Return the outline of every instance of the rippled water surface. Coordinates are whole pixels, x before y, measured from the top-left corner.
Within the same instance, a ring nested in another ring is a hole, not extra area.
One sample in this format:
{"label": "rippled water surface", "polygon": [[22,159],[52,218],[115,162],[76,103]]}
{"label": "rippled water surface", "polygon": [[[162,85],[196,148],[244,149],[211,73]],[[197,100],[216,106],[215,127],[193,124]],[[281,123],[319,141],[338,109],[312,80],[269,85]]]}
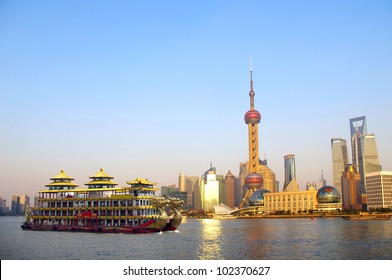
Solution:
{"label": "rippled water surface", "polygon": [[24,217],[0,217],[0,259],[4,260],[11,259],[15,260],[32,259],[44,260],[79,259],[94,260],[98,259],[113,260],[136,259],[188,260],[217,259],[239,259],[302,260],[306,259],[325,260],[345,260],[360,259],[371,260],[392,259],[392,220],[384,221],[348,221],[338,218],[309,219],[303,218],[281,219],[248,219],[226,220],[197,220],[189,219],[181,225],[178,232],[165,232],[161,234],[145,234],[137,235],[115,234],[103,234],[68,232],[38,232],[21,230],[20,225],[23,221]]}

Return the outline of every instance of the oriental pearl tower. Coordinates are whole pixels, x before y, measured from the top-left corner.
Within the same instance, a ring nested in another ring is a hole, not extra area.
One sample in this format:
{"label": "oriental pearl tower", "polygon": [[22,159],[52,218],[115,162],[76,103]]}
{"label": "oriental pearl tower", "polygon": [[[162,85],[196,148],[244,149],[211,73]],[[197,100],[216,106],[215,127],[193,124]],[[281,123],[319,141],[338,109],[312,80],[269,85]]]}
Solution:
{"label": "oriental pearl tower", "polygon": [[263,177],[258,173],[259,164],[258,141],[258,125],[261,119],[261,115],[254,107],[254,99],[255,93],[253,89],[252,66],[252,61],[250,64],[250,90],[249,94],[250,98],[250,110],[246,112],[244,118],[245,122],[248,126],[249,155],[248,174],[245,178],[245,185],[247,188],[245,195],[239,206],[242,208],[245,203],[249,205],[248,201],[253,192],[257,189],[262,188],[263,184]]}

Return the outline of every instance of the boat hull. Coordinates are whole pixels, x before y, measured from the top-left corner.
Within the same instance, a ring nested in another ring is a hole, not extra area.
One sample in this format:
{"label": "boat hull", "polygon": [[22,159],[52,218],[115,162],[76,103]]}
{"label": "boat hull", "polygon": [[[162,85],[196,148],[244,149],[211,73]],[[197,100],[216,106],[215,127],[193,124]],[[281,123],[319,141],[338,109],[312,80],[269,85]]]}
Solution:
{"label": "boat hull", "polygon": [[162,230],[163,231],[173,231],[177,230],[178,226],[181,224],[182,220],[182,216],[179,215],[169,220],[169,221]]}
{"label": "boat hull", "polygon": [[96,226],[50,226],[38,225],[28,224],[24,224],[20,226],[23,230],[42,231],[51,231],[74,232],[78,232],[101,233],[113,233],[134,234],[151,233],[158,232],[162,231],[162,227],[128,227]]}

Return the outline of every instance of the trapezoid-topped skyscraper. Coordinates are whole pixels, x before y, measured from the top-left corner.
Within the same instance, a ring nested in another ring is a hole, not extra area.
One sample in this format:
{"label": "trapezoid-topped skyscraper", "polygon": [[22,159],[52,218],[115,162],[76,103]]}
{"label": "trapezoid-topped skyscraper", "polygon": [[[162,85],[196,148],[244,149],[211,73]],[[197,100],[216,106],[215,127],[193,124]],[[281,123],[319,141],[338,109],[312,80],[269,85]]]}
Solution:
{"label": "trapezoid-topped skyscraper", "polygon": [[362,116],[358,117],[349,119],[350,125],[351,146],[352,150],[352,162],[353,164],[358,166],[359,165],[358,161],[360,156],[358,152],[359,148],[358,139],[363,136],[368,134],[367,133],[367,129],[366,116]]}
{"label": "trapezoid-topped skyscraper", "polygon": [[253,89],[253,80],[252,73],[253,71],[251,62],[250,67],[250,90],[249,94],[250,100],[250,110],[247,111],[244,117],[244,121],[248,126],[248,134],[249,156],[249,167],[248,174],[245,178],[245,183],[247,190],[239,206],[242,208],[245,203],[249,205],[248,201],[253,192],[257,189],[262,188],[263,184],[263,177],[258,173],[259,167],[259,158],[258,135],[258,125],[261,120],[261,115],[255,108],[254,103],[254,99],[255,93]]}
{"label": "trapezoid-topped skyscraper", "polygon": [[379,158],[376,144],[375,135],[367,133],[367,125],[365,116],[350,119],[350,127],[352,146],[352,163],[358,167],[358,171],[361,176],[361,190],[362,194],[366,194],[366,174],[373,172],[377,172],[382,170]]}

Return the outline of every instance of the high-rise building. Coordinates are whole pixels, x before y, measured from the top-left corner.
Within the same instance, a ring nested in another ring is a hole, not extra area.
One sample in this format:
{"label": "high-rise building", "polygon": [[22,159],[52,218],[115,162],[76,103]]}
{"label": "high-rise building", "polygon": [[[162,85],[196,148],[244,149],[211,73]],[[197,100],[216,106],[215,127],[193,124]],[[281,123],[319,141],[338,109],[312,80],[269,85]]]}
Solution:
{"label": "high-rise building", "polygon": [[364,135],[358,138],[357,144],[357,148],[358,154],[357,163],[360,175],[361,175],[362,193],[366,193],[366,174],[374,172],[381,171],[382,170],[378,155],[376,143],[375,136],[374,134],[367,134],[369,135]]}
{"label": "high-rise building", "polygon": [[183,173],[179,173],[178,180],[178,187],[179,191],[186,191],[185,180],[185,174]]}
{"label": "high-rise building", "polygon": [[353,164],[358,166],[358,158],[359,154],[358,147],[358,138],[362,137],[363,135],[367,135],[367,128],[366,117],[363,116],[359,117],[353,118],[349,120],[350,124],[351,145],[352,151],[352,162]]}
{"label": "high-rise building", "polygon": [[319,189],[325,186],[326,186],[326,180],[324,178],[323,174],[323,170],[321,170],[321,177],[319,181]]}
{"label": "high-rise building", "polygon": [[192,201],[191,208],[195,209],[199,209],[201,208],[196,208],[196,204],[198,201],[200,206],[200,201],[199,182],[199,177],[197,176],[187,176],[186,184],[188,184],[192,186],[193,187],[187,187],[192,189]]}
{"label": "high-rise building", "polygon": [[364,196],[366,195],[366,174],[373,172],[381,171],[381,165],[379,160],[375,138],[375,134],[368,134],[367,129],[366,116],[362,116],[360,117],[350,119],[350,127],[352,151],[352,163],[358,167],[358,171],[361,177],[361,195]]}
{"label": "high-rise building", "polygon": [[392,208],[392,171],[377,171],[379,172],[367,173],[366,176],[366,184],[367,202],[367,206],[369,210],[380,208]]}
{"label": "high-rise building", "polygon": [[[170,197],[171,198],[177,198],[183,201],[186,202],[187,201],[188,193],[185,191],[179,191],[179,187],[178,189],[174,183],[173,185],[165,186],[161,186],[161,196],[165,197],[166,198]],[[191,206],[186,203],[184,203],[183,207],[181,208],[184,210],[189,210]]]}
{"label": "high-rise building", "polygon": [[24,215],[26,211],[26,207],[30,205],[30,197],[26,195],[14,195],[12,196],[11,211],[11,215]]}
{"label": "high-rise building", "polygon": [[161,196],[165,197],[169,196],[171,197],[173,192],[177,192],[180,190],[175,186],[177,185],[171,185],[169,186],[161,186]]}
{"label": "high-rise building", "polygon": [[199,176],[187,176],[183,173],[179,173],[179,179],[178,177],[179,187],[179,191],[183,192],[187,192],[187,197],[186,204],[187,204],[189,208],[198,209],[200,209],[195,207],[195,199],[197,201],[196,202],[200,202],[200,197],[195,197],[200,195],[198,191],[199,180]]}
{"label": "high-rise building", "polygon": [[202,176],[200,179],[199,183],[199,187],[201,196],[201,209],[205,211],[210,212],[214,211],[214,206],[218,205],[220,203],[219,198],[219,182],[220,182],[217,177],[216,170],[216,168],[211,166]]}
{"label": "high-rise building", "polygon": [[216,179],[219,183],[219,203],[227,205],[227,192],[225,176],[221,175],[216,175]]}
{"label": "high-rise building", "polygon": [[245,196],[247,188],[246,189],[245,182],[245,178],[248,173],[248,162],[241,162],[239,168],[239,185],[237,189],[236,190],[236,201],[235,205],[238,206],[240,205],[243,200],[244,195]]}
{"label": "high-rise building", "polygon": [[11,209],[11,214],[14,215],[21,215],[20,202],[20,196],[18,195],[14,195],[12,196]]}
{"label": "high-rise building", "polygon": [[20,195],[20,210],[21,214],[25,215],[28,206],[30,206],[30,197],[26,195]]}
{"label": "high-rise building", "polygon": [[361,210],[364,208],[362,202],[361,181],[361,177],[357,170],[356,165],[350,164],[345,166],[345,170],[342,174],[341,178],[341,182],[342,192],[341,191],[342,199],[342,209],[352,209]]}
{"label": "high-rise building", "polygon": [[284,160],[285,180],[283,190],[283,191],[294,192],[299,191],[299,187],[297,181],[296,181],[295,160],[295,155],[291,154],[284,156]]}
{"label": "high-rise building", "polygon": [[193,192],[193,206],[192,208],[196,210],[201,210],[202,208],[201,195],[200,186],[200,182],[198,178],[197,184],[198,185],[194,187]]}
{"label": "high-rise building", "polygon": [[249,94],[250,98],[250,110],[247,111],[244,117],[245,122],[248,126],[249,160],[249,167],[248,174],[245,178],[245,185],[247,188],[246,192],[240,204],[241,209],[245,203],[249,205],[248,201],[254,190],[262,188],[263,184],[263,177],[258,173],[259,167],[259,157],[258,134],[258,125],[261,120],[261,116],[259,112],[255,108],[254,103],[254,99],[255,93],[253,89],[252,64],[250,66],[250,90]]}
{"label": "high-rise building", "polygon": [[192,189],[192,185],[188,184],[187,183],[186,177],[184,173],[179,173],[178,183],[179,189],[179,191],[188,193],[187,194],[187,198],[185,202],[187,205],[192,207],[192,195],[193,191]]}
{"label": "high-rise building", "polygon": [[225,177],[226,193],[226,202],[225,204],[230,207],[233,208],[236,206],[235,201],[235,191],[236,181],[235,177],[231,172],[230,170],[229,170]]}
{"label": "high-rise building", "polygon": [[345,167],[348,163],[348,156],[347,145],[346,140],[345,140],[341,138],[332,138],[331,141],[332,160],[333,182],[333,186],[338,190],[340,194],[342,194],[341,179],[342,173],[344,172],[345,168]]}
{"label": "high-rise building", "polygon": [[273,193],[276,192],[278,192],[278,190],[276,182],[276,176],[274,172],[269,168],[267,164],[267,160],[266,159],[262,161],[261,160],[259,166],[258,173],[262,175],[263,179],[263,189],[267,190]]}
{"label": "high-rise building", "polygon": [[6,200],[1,197],[0,198],[0,215],[8,215],[9,213],[9,209],[8,209],[6,204]]}

